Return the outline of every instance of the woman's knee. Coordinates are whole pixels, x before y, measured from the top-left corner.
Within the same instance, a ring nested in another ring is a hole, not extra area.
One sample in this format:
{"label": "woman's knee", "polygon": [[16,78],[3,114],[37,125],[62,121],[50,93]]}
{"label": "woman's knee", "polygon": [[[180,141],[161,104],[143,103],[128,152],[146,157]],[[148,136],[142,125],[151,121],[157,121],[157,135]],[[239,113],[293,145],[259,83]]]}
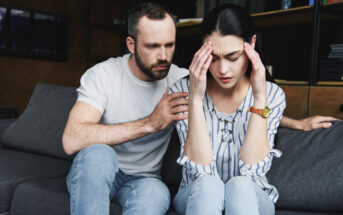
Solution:
{"label": "woman's knee", "polygon": [[231,193],[236,191],[240,193],[249,192],[254,191],[255,189],[254,183],[250,177],[244,176],[236,176],[228,181],[225,186],[225,192],[227,193]]}
{"label": "woman's knee", "polygon": [[205,175],[204,175],[199,178],[193,182],[194,184],[192,188],[192,193],[193,196],[197,196],[197,198],[208,199],[216,200],[220,202],[223,201],[224,197],[224,184],[221,179],[215,176]]}

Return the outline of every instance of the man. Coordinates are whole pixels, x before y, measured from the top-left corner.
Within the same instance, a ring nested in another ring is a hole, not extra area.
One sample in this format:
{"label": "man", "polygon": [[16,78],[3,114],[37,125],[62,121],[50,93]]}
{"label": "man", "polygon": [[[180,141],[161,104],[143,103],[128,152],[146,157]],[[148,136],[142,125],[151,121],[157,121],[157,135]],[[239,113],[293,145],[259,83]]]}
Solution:
{"label": "man", "polygon": [[71,154],[77,153],[67,177],[67,185],[70,195],[71,214],[109,214],[109,205],[111,200],[118,202],[122,207],[123,214],[165,214],[170,206],[170,195],[168,189],[159,178],[162,162],[173,127],[172,122],[187,118],[187,114],[177,114],[188,110],[187,101],[180,98],[187,97],[187,93],[177,93],[168,95],[168,89],[175,81],[188,74],[187,70],[178,68],[171,63],[175,47],[176,27],[171,14],[159,5],[150,3],[145,3],[134,8],[129,15],[127,45],[131,54],[116,58],[111,58],[88,69],[81,79],[81,85],[78,89],[78,99],[71,111],[63,136],[63,146],[66,153]]}

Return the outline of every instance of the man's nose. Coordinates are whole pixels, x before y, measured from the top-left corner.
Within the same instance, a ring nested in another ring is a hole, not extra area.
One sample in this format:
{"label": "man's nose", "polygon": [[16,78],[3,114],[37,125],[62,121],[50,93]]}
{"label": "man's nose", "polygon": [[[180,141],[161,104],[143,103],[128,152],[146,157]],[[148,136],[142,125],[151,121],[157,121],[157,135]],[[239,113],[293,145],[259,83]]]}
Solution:
{"label": "man's nose", "polygon": [[159,60],[163,61],[167,59],[167,55],[165,47],[161,47],[158,54],[158,60]]}

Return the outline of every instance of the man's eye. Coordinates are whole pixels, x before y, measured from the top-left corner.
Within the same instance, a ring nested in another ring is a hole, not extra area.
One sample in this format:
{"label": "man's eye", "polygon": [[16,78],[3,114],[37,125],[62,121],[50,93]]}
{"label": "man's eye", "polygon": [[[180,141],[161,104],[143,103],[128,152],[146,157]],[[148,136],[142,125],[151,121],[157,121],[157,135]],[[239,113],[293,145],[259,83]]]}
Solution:
{"label": "man's eye", "polygon": [[173,44],[168,44],[165,46],[169,47],[173,47],[175,45]]}
{"label": "man's eye", "polygon": [[155,45],[147,45],[148,48],[152,49],[158,47]]}

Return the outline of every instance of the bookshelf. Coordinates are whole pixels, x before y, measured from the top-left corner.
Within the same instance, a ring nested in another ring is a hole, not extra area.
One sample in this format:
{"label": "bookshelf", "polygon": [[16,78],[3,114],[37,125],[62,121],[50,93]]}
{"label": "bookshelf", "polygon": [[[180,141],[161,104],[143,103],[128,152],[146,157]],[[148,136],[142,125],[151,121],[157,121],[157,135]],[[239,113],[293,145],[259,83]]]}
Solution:
{"label": "bookshelf", "polygon": [[[330,44],[343,43],[343,1],[339,2],[321,4],[321,1],[315,0],[314,6],[303,6],[282,10],[276,10],[252,14],[253,19],[256,27],[258,42],[263,50],[264,62],[267,65],[272,65],[275,81],[284,89],[287,99],[287,105],[286,114],[291,117],[300,118],[315,114],[330,115],[343,119],[343,112],[340,110],[343,103],[343,77],[334,81],[330,80],[319,80],[320,65],[320,61],[328,59],[328,56]],[[201,44],[199,36],[200,32],[201,21],[191,21],[177,24],[177,41],[175,62],[184,67],[188,67],[193,56]],[[325,106],[326,102],[331,104],[326,108]],[[333,99],[329,102],[325,99]],[[317,108],[318,104],[321,108]]]}

